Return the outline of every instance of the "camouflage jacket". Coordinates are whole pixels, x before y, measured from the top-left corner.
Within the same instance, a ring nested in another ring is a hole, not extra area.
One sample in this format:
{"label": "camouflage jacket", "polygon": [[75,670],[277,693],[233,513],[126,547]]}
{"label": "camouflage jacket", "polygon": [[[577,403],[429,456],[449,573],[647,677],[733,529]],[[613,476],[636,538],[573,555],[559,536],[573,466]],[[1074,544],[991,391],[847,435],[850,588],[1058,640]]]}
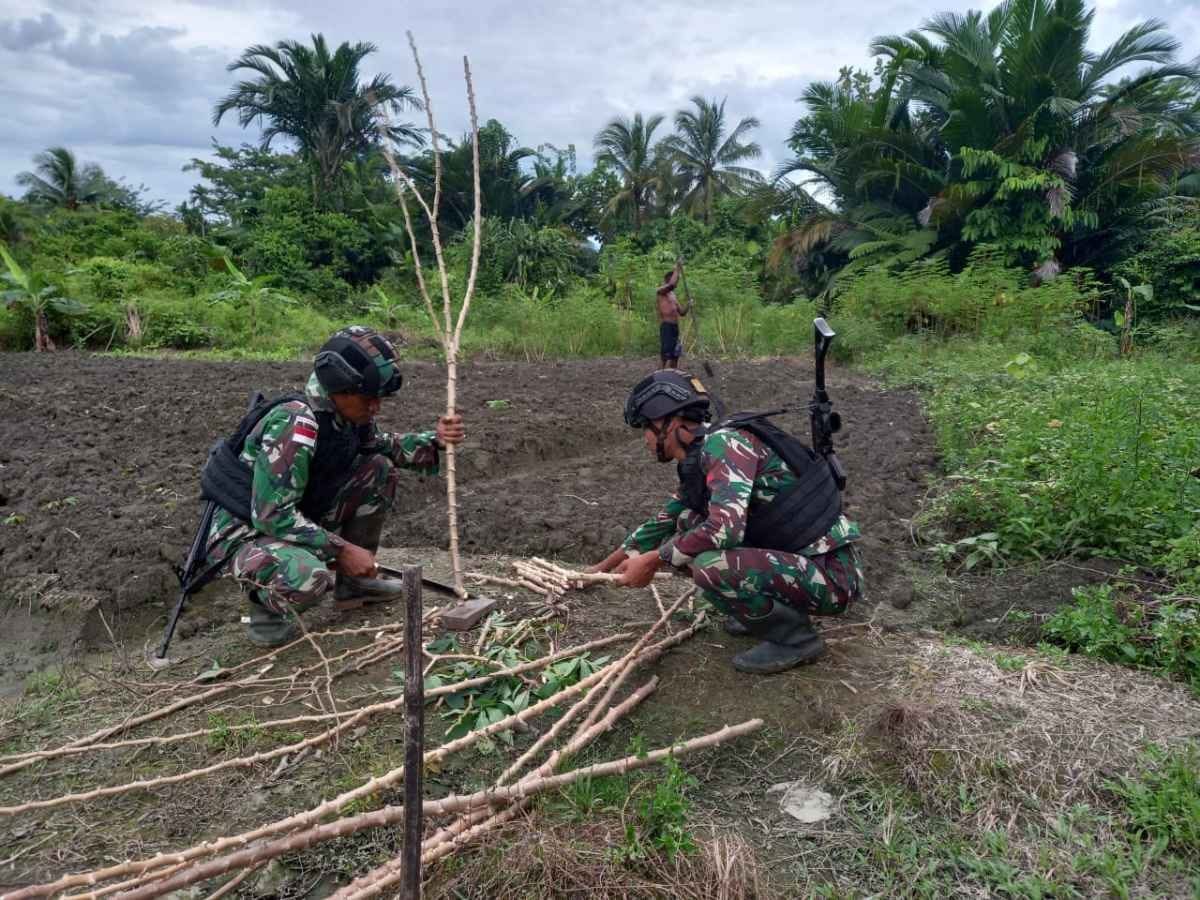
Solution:
{"label": "camouflage jacket", "polygon": [[[313,411],[335,412],[334,404],[313,374],[305,387],[305,401],[291,401],[276,406],[258,423],[247,437],[240,459],[254,469],[251,508],[252,520],[248,525],[223,508],[216,509],[209,537],[209,548],[228,550],[241,538],[260,535],[306,547],[321,559],[332,561],[345,543],[337,534],[308,519],[298,507],[308,482],[309,465],[315,451],[318,429]],[[381,432],[372,424],[373,433],[362,452],[386,454],[398,467],[413,469],[425,474],[436,474],[439,469],[439,454],[434,431],[400,434]],[[335,421],[345,427],[354,427],[338,417]]]}
{"label": "camouflage jacket", "polygon": [[[751,502],[769,502],[782,489],[794,482],[796,476],[781,458],[754,435],[742,430],[722,428],[705,435],[701,452],[701,462],[710,496],[707,520],[676,535],[677,524],[681,516],[689,511],[678,490],[669,498],[658,514],[641,525],[628,536],[622,546],[627,551],[645,552],[657,548],[663,560],[674,566],[689,565],[694,557],[707,551],[732,549],[741,545],[746,526],[748,509]],[[804,548],[801,555],[814,556],[833,551],[860,538],[858,526],[841,515],[828,534]]]}

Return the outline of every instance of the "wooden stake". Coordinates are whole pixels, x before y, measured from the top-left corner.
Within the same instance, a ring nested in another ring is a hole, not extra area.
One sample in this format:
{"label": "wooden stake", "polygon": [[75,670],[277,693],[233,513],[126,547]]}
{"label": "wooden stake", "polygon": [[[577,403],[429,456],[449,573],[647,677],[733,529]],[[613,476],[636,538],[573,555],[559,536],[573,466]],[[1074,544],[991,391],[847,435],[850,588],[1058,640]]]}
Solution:
{"label": "wooden stake", "polygon": [[421,871],[421,851],[423,832],[423,814],[422,801],[424,754],[424,712],[421,580],[422,568],[418,566],[404,566],[403,584],[406,602],[406,676],[404,694],[406,701],[405,807],[404,824],[403,867],[404,874],[402,896],[407,900],[420,900],[422,880]]}

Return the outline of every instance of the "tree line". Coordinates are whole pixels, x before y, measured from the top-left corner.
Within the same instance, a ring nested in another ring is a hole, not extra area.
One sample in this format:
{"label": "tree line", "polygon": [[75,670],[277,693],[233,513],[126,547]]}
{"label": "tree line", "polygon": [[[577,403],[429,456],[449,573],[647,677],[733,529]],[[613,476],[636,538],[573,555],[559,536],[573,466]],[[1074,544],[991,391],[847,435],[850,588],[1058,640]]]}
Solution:
{"label": "tree line", "polygon": [[[1150,282],[1174,312],[1195,305],[1200,263],[1200,67],[1178,58],[1180,44],[1159,20],[1142,21],[1100,50],[1089,49],[1094,11],[1079,0],[1009,0],[990,12],[940,13],[909,32],[873,40],[874,70],[842,69],[834,79],[808,85],[787,143],[792,157],[771,174],[752,167],[763,151],[752,136],[760,121],[728,111],[725,99],[697,96],[674,113],[638,111],[603,124],[593,137],[594,167],[579,172],[575,146],[525,145],[498,120],[487,121],[480,134],[486,252],[493,279],[553,293],[600,268],[598,247],[702,249],[709,236],[732,236],[745,248],[766,300],[834,296],[840,282],[868,269],[900,270],[924,259],[944,259],[953,271],[981,244],[994,247],[1036,284],[1079,266]],[[17,176],[29,208],[110,208],[144,218],[169,216],[188,234],[218,247],[254,276],[273,276],[287,289],[334,302],[406,267],[398,213],[379,143],[389,141],[420,187],[431,186],[433,162],[424,130],[406,119],[421,108],[413,89],[361,71],[376,45],[361,42],[332,48],[320,34],[310,40],[251,46],[227,68],[242,79],[213,106],[214,125],[233,115],[241,126],[262,128],[258,143],[215,147],[212,157],[188,164],[200,181],[169,215],[59,146],[37,156],[34,170]],[[447,138],[441,228],[444,235],[463,234],[472,211],[469,142]],[[16,243],[20,215],[11,204],[0,208],[0,239]],[[1162,271],[1164,240],[1173,248]]]}

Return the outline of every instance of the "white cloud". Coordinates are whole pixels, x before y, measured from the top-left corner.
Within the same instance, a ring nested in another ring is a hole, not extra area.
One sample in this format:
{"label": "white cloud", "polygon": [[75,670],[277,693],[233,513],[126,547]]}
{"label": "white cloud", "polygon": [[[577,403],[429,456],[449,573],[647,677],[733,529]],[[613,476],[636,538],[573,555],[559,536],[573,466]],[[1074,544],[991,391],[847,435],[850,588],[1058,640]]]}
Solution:
{"label": "white cloud", "polygon": [[[218,130],[211,126],[212,106],[235,81],[223,68],[247,46],[324,33],[330,42],[370,40],[381,49],[367,61],[368,74],[386,70],[398,84],[416,84],[404,32],[413,29],[419,41],[441,128],[456,136],[467,127],[461,56],[470,53],[482,117],[499,119],[525,143],[576,144],[582,164],[590,165],[592,136],[614,115],[675,111],[694,94],[729,98],[727,113],[732,120],[752,114],[763,122],[755,137],[765,150],[760,165],[767,171],[788,155],[783,141],[801,109],[795,101],[810,80],[833,78],[842,65],[869,67],[868,42],[876,35],[912,29],[945,4],[864,0],[856,5],[765,0],[732,5],[724,0],[666,0],[662,2],[539,0],[518,4],[486,0],[458,4],[425,0],[401,4],[367,1],[335,5],[322,0],[193,0],[148,4],[143,0],[8,0],[0,29],[0,106],[6,110],[6,140],[0,142],[0,190],[15,191],[13,176],[47,145],[66,144],[118,177],[148,184],[156,195],[178,202],[195,178],[178,170],[192,156],[207,155],[213,134],[226,144],[257,139],[227,119]],[[1200,55],[1200,0],[1098,0],[1093,39],[1098,47],[1148,15],[1165,19],[1184,46],[1183,57]]]}

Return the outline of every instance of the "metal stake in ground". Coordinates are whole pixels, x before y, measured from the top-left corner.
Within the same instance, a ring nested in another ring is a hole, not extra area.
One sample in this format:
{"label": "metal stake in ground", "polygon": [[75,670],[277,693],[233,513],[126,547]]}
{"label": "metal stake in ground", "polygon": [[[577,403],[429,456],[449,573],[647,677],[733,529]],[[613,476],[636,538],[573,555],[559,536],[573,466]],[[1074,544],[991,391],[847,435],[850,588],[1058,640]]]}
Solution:
{"label": "metal stake in ground", "polygon": [[406,648],[405,695],[406,731],[404,841],[402,854],[404,878],[402,896],[407,900],[420,900],[422,882],[421,859],[423,832],[422,790],[424,755],[424,720],[422,606],[422,566],[405,565],[403,569],[403,583],[406,602]]}

